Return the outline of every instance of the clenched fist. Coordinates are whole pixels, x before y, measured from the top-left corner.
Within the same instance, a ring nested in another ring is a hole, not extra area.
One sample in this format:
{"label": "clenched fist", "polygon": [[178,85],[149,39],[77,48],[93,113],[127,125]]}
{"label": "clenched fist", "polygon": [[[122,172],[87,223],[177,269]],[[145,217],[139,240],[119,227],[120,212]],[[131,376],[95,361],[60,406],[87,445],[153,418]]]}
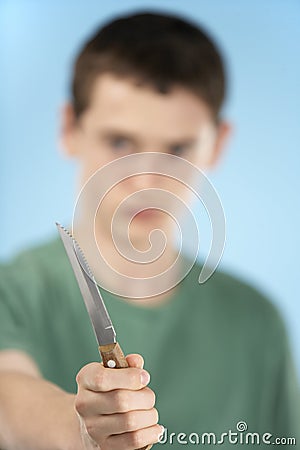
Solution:
{"label": "clenched fist", "polygon": [[150,388],[146,387],[150,380],[150,376],[143,368],[143,358],[135,353],[126,357],[129,368],[115,369],[105,368],[101,363],[91,363],[83,367],[78,373],[76,378],[78,390],[75,400],[75,409],[80,419],[83,441],[86,448],[101,448],[101,450],[130,450],[139,449],[150,444],[157,442],[164,429],[158,422],[158,411],[154,408],[155,400],[155,394]]}

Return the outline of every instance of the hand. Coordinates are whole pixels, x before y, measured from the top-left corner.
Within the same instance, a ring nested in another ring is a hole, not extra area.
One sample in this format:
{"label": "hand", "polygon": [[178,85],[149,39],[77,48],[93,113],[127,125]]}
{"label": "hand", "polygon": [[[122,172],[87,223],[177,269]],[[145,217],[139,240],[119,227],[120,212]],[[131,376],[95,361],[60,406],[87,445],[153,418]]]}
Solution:
{"label": "hand", "polygon": [[163,427],[157,424],[158,420],[158,411],[154,408],[155,400],[155,394],[150,388],[146,387],[151,377],[143,368],[144,361],[140,355],[132,354],[126,357],[129,368],[115,369],[106,368],[100,363],[91,363],[83,367],[78,373],[76,379],[78,387],[78,392],[75,398],[75,409],[79,417],[84,434],[85,448],[101,448],[101,450],[135,450],[159,441],[159,437],[163,431]]}

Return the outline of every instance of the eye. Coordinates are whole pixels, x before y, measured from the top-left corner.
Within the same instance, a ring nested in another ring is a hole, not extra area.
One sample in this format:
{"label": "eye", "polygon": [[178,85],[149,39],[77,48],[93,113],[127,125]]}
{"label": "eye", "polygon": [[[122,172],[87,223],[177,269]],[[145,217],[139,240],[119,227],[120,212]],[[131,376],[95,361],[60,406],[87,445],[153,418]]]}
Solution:
{"label": "eye", "polygon": [[174,155],[179,156],[183,154],[188,148],[189,146],[186,144],[173,144],[175,145],[170,146],[170,153]]}
{"label": "eye", "polygon": [[129,149],[132,145],[132,144],[128,138],[121,136],[112,136],[109,140],[109,144],[113,149],[120,150],[125,150]]}

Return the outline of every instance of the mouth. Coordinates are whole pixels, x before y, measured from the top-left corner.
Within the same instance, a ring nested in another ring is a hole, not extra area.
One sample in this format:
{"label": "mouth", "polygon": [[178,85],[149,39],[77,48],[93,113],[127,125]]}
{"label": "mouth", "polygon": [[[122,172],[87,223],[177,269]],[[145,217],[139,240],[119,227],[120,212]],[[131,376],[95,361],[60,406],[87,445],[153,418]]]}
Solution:
{"label": "mouth", "polygon": [[128,211],[128,215],[135,219],[144,220],[149,219],[156,218],[160,216],[162,211],[156,208],[151,208],[151,207],[143,209],[145,207],[142,207],[138,208],[131,209]]}

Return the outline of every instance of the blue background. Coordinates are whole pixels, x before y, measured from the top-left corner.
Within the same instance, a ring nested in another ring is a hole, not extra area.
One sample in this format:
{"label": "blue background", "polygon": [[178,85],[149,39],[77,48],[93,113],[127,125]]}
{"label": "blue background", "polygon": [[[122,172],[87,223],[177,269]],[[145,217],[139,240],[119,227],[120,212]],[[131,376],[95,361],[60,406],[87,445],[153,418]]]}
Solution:
{"label": "blue background", "polygon": [[51,237],[55,233],[54,220],[67,224],[71,217],[74,197],[76,165],[61,156],[58,144],[60,106],[66,97],[71,62],[81,43],[97,25],[116,14],[142,7],[169,10],[197,20],[213,33],[226,55],[230,74],[230,94],[224,111],[234,124],[234,134],[221,163],[210,177],[221,197],[227,218],[227,243],[221,266],[237,274],[253,283],[269,295],[281,310],[287,323],[297,364],[300,371],[299,282],[299,265],[298,261],[300,218],[299,214],[300,70],[300,2],[291,0],[249,1],[129,1],[29,1],[2,0],[0,7],[0,41],[1,59],[0,82],[0,142],[1,234],[0,259],[6,259],[24,247]]}

